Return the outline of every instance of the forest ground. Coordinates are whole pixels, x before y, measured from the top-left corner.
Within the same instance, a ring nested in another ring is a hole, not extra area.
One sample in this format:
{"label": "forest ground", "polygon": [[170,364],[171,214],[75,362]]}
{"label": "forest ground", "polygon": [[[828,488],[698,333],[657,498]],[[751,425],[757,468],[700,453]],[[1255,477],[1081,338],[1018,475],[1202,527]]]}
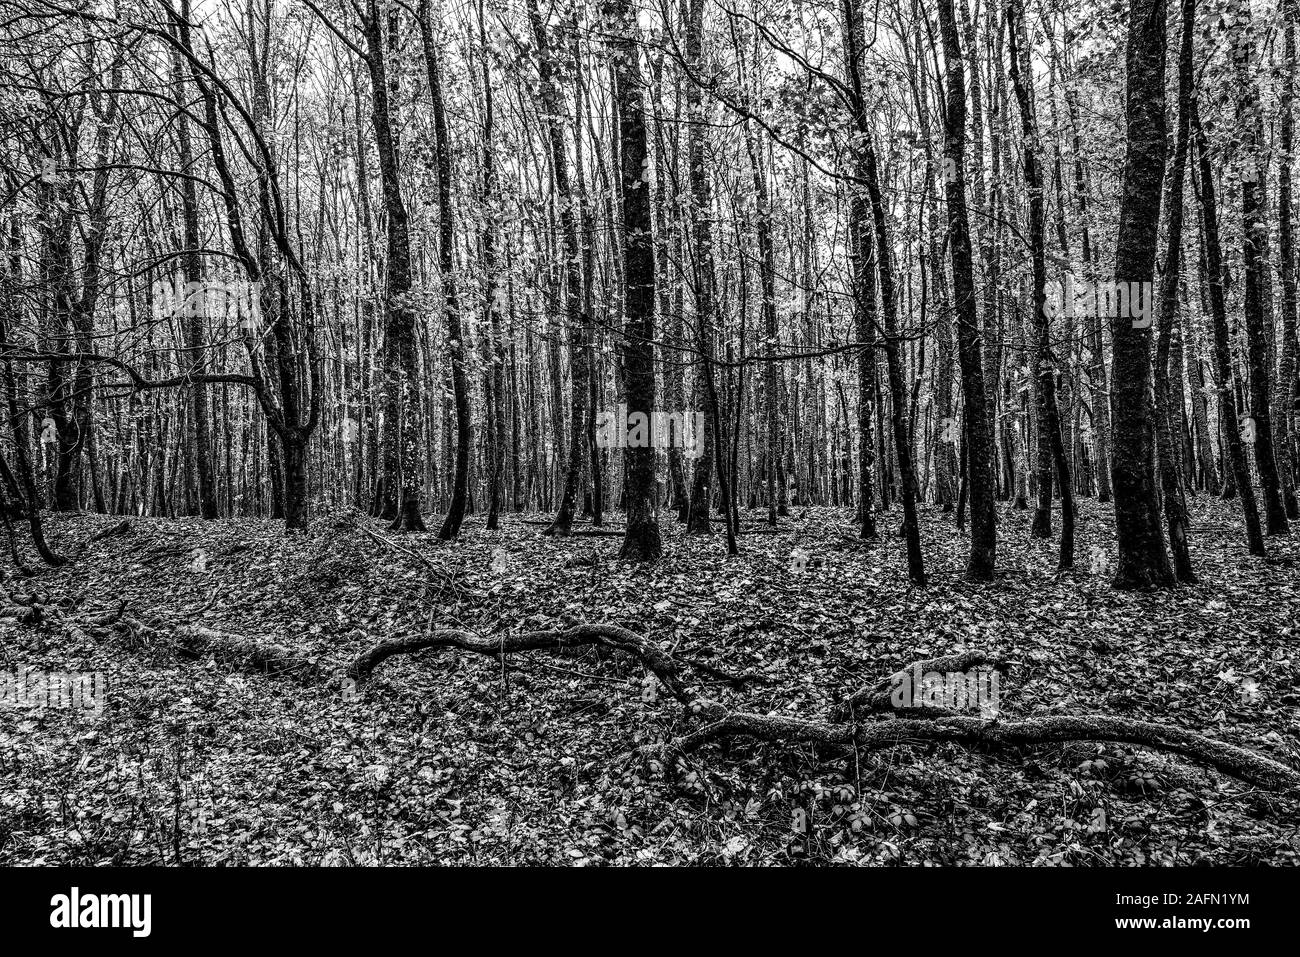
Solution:
{"label": "forest ground", "polygon": [[[665,514],[665,560],[648,569],[618,562],[619,537],[542,538],[538,516],[506,516],[498,533],[472,515],[459,541],[440,544],[432,534],[392,538],[374,521],[340,514],[317,516],[308,535],[286,538],[279,522],[133,519],[126,533],[95,542],[71,565],[26,580],[7,570],[1,589],[44,605],[40,622],[0,619],[0,670],[104,671],[109,689],[103,714],[0,707],[0,862],[9,864],[742,863],[1128,864],[1295,863],[1300,852],[1300,806],[1178,757],[1119,745],[1067,744],[995,752],[952,745],[904,746],[868,754],[738,738],[709,746],[664,769],[619,757],[698,725],[634,660],[594,648],[488,657],[447,649],[390,658],[360,687],[249,673],[213,657],[183,658],[167,640],[144,641],[87,623],[114,611],[171,628],[187,623],[284,644],[332,671],[386,635],[432,623],[489,635],[587,622],[618,622],[682,654],[713,648],[717,665],[762,672],[767,682],[707,688],[710,697],[749,711],[822,718],[838,699],[914,660],[971,648],[1005,655],[1014,665],[1000,687],[1004,715],[1107,714],[1176,724],[1300,767],[1300,664],[1295,661],[1300,551],[1295,540],[1271,541],[1267,561],[1247,556],[1236,503],[1193,499],[1193,551],[1203,584],[1159,594],[1114,592],[1094,547],[1114,558],[1112,510],[1087,499],[1081,504],[1077,570],[1055,575],[1056,543],[1029,541],[1030,513],[1000,510],[999,579],[989,587],[962,581],[966,544],[949,516],[927,506],[921,513],[931,586],[909,588],[896,516],[882,517],[882,540],[857,543],[848,510],[797,508],[776,533],[744,534],[739,558],[727,558],[722,535],[691,539]],[[67,552],[121,519],[86,515],[51,518],[52,540]],[[812,841],[792,840],[794,808],[812,812]],[[790,562],[796,547],[810,556],[802,571]]]}

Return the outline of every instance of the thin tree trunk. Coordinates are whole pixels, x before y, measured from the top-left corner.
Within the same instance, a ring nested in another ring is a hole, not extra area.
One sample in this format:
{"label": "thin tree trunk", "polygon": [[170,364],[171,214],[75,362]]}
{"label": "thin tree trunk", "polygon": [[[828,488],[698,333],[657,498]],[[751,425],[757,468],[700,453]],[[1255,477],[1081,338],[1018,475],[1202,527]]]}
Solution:
{"label": "thin tree trunk", "polygon": [[1213,351],[1215,378],[1219,396],[1219,420],[1235,487],[1241,501],[1250,553],[1261,556],[1266,553],[1253,486],[1239,429],[1233,389],[1233,375],[1229,333],[1224,296],[1224,275],[1219,238],[1213,171],[1205,132],[1201,125],[1197,103],[1194,99],[1191,104],[1192,133],[1197,148],[1204,251],[1213,330]]}
{"label": "thin tree trunk", "polygon": [[[1179,287],[1182,254],[1183,190],[1190,124],[1189,109],[1193,83],[1192,66],[1196,0],[1182,0],[1182,24],[1179,61],[1178,117],[1173,159],[1169,170],[1165,203],[1167,214],[1166,248],[1157,316],[1159,324],[1154,373],[1158,460],[1165,517],[1169,533],[1175,578],[1182,583],[1196,583],[1188,545],[1188,519],[1182,483],[1179,479],[1173,439],[1170,370],[1170,354],[1173,330],[1178,321]],[[1180,377],[1175,386],[1181,394],[1182,382]]]}
{"label": "thin tree trunk", "polygon": [[983,357],[975,294],[973,257],[966,205],[965,178],[966,95],[961,47],[952,0],[939,0],[938,8],[946,68],[947,106],[944,117],[944,169],[949,231],[948,241],[953,280],[953,298],[964,409],[963,422],[963,456],[966,462],[966,490],[971,520],[971,541],[966,575],[972,581],[990,581],[994,577],[996,550],[995,484],[993,470],[994,443],[985,386]]}
{"label": "thin tree trunk", "polygon": [[1038,503],[1031,534],[1045,539],[1051,536],[1052,466],[1054,462],[1062,503],[1062,534],[1059,552],[1059,567],[1063,570],[1073,567],[1074,517],[1073,485],[1063,443],[1061,421],[1056,391],[1056,357],[1050,340],[1050,318],[1046,298],[1045,227],[1044,188],[1037,147],[1038,127],[1030,83],[1031,59],[1021,0],[1010,0],[1007,4],[1010,74],[1021,114],[1024,141],[1023,168],[1029,204],[1029,242],[1032,264],[1033,294],[1031,300],[1036,341],[1034,354],[1038,430]]}

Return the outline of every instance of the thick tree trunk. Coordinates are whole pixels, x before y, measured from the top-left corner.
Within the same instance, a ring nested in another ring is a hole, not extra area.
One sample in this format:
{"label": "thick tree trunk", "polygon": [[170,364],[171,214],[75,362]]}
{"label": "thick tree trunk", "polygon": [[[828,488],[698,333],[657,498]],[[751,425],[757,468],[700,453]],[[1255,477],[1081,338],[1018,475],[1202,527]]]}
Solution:
{"label": "thick tree trunk", "polygon": [[[854,328],[860,345],[856,358],[858,393],[858,434],[859,474],[857,511],[860,537],[869,540],[877,538],[872,476],[876,458],[872,420],[875,391],[877,304],[876,266],[872,227],[870,198],[866,191],[866,151],[860,146],[856,151],[854,173],[859,182],[853,184],[849,212],[849,235],[853,285]],[[854,0],[846,0],[843,11],[846,54],[846,73],[854,98],[854,119],[860,135],[868,134],[870,122],[862,79],[864,32],[861,14]],[[772,327],[767,336],[775,338],[775,317],[773,308]]]}
{"label": "thick tree trunk", "polygon": [[[765,360],[762,370],[763,450],[763,477],[765,482],[768,524],[774,527],[777,523],[777,473],[776,460],[779,454],[778,435],[781,429],[780,404],[777,383],[778,371],[775,350],[778,331],[777,322],[776,277],[777,272],[772,223],[772,205],[758,139],[752,123],[747,121],[745,125],[746,145],[755,193],[756,208],[755,229],[759,255],[761,307],[761,325],[765,342]],[[863,206],[859,204],[851,210],[850,243],[855,278],[859,275],[862,261],[858,244],[865,221]],[[866,464],[870,459],[864,456],[862,460],[861,482],[866,500],[870,499],[870,475]],[[863,434],[870,441],[868,427]],[[858,307],[855,290],[855,314]]]}
{"label": "thick tree trunk", "polygon": [[[395,72],[390,86],[390,74],[400,68],[386,61],[385,28],[377,0],[370,0],[362,28],[367,42],[367,62],[372,88],[372,116],[380,170],[387,243],[384,354],[384,403],[388,434],[384,455],[385,486],[399,489],[396,514],[390,527],[396,531],[425,531],[420,506],[423,477],[423,443],[418,422],[422,409],[412,290],[411,257],[407,209],[401,192],[399,147],[390,112],[390,96],[397,84]],[[395,44],[396,13],[387,26],[388,42]],[[286,488],[292,487],[292,478],[289,474],[290,445],[286,442]]]}
{"label": "thick tree trunk", "polygon": [[[1112,465],[1119,561],[1112,585],[1123,588],[1170,585],[1174,580],[1165,545],[1155,481],[1155,411],[1152,397],[1150,329],[1136,326],[1131,316],[1118,309],[1112,318],[1113,360],[1111,407],[1115,435]],[[1146,292],[1149,308],[1158,235],[1167,130],[1164,90],[1166,51],[1166,18],[1163,0],[1129,0],[1126,100],[1127,151],[1122,180],[1122,195],[1115,261],[1115,281]]]}
{"label": "thick tree trunk", "polygon": [[284,463],[284,517],[286,530],[305,530],[308,525],[308,451],[306,441],[295,436],[283,436],[281,441]]}
{"label": "thick tree trunk", "polygon": [[10,331],[21,317],[22,234],[17,215],[10,215],[5,260],[6,267],[0,285],[0,352],[3,356],[0,365],[3,375],[4,399],[8,414],[18,476],[22,489],[24,506],[37,552],[46,564],[55,567],[65,564],[66,559],[54,551],[46,541],[40,509],[41,501],[31,457],[30,411],[20,407],[18,383],[10,353]]}
{"label": "thick tree trunk", "polygon": [[[181,195],[184,245],[181,260],[187,295],[182,321],[188,353],[187,364],[191,375],[203,374],[206,363],[205,329],[208,297],[206,288],[196,184],[192,177],[179,180]],[[199,494],[199,513],[204,520],[212,520],[218,517],[213,464],[208,385],[201,381],[192,381],[190,385],[191,425]],[[182,111],[186,90],[180,50],[173,50],[173,69],[178,109],[176,122],[181,168],[188,171],[193,168],[194,160],[189,117]]]}
{"label": "thick tree trunk", "polygon": [[472,429],[466,365],[466,348],[463,337],[454,261],[454,237],[455,215],[452,199],[452,145],[446,116],[441,68],[434,42],[428,0],[422,0],[417,13],[433,115],[435,160],[437,171],[439,218],[437,251],[452,384],[456,431],[455,455],[452,470],[451,493],[448,509],[438,533],[439,540],[450,540],[458,535],[469,505],[469,476]]}
{"label": "thick tree trunk", "polygon": [[497,530],[504,497],[506,436],[505,382],[506,358],[502,338],[501,301],[506,291],[499,285],[497,244],[498,232],[497,211],[495,207],[497,186],[494,153],[494,106],[491,75],[487,52],[489,48],[482,2],[477,11],[481,47],[483,84],[483,163],[482,208],[484,223],[481,240],[481,250],[484,273],[484,311],[488,319],[487,371],[485,375],[486,405],[490,437],[488,445],[488,510],[486,529]]}
{"label": "thick tree trunk", "polygon": [[[876,244],[876,260],[884,324],[884,344],[887,364],[894,446],[899,468],[903,514],[902,534],[907,552],[909,578],[914,584],[923,585],[926,581],[916,502],[917,492],[908,424],[908,395],[904,382],[904,372],[898,333],[897,307],[889,228],[879,177],[875,150],[870,138],[864,138],[862,147],[864,156],[863,172],[871,205]],[[852,8],[855,0],[845,0]]]}

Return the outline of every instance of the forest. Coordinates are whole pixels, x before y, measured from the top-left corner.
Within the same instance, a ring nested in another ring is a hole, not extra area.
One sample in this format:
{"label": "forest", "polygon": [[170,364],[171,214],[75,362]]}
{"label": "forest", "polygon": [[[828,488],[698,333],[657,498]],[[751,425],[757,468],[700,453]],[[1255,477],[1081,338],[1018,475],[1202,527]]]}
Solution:
{"label": "forest", "polygon": [[1300,434],[1294,174],[1297,0],[200,0],[0,0],[0,505],[7,556],[0,571],[0,862],[20,864],[1295,864],[1300,853],[1300,664],[1296,660]]}

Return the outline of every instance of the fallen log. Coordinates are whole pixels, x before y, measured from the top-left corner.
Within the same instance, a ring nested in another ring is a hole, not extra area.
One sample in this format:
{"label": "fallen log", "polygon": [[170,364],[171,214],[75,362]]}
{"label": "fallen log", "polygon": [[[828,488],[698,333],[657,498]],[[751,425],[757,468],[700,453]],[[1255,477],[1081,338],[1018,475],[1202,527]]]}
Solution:
{"label": "fallen log", "polygon": [[176,648],[182,653],[194,657],[212,657],[219,661],[228,662],[244,670],[257,671],[272,675],[296,674],[304,677],[316,674],[319,670],[312,661],[279,644],[216,631],[199,625],[186,625],[174,630]]}
{"label": "fallen log", "polygon": [[133,640],[147,647],[161,645],[169,646],[179,654],[191,658],[211,657],[240,669],[273,675],[312,678],[320,676],[321,670],[315,662],[280,644],[218,631],[199,625],[182,625],[174,628],[124,615],[120,609],[84,623],[92,629],[117,628]]}
{"label": "fallen log", "polygon": [[43,607],[35,603],[26,605],[18,603],[9,604],[0,604],[0,619],[13,619],[20,624],[30,625],[39,624],[43,618]]}

